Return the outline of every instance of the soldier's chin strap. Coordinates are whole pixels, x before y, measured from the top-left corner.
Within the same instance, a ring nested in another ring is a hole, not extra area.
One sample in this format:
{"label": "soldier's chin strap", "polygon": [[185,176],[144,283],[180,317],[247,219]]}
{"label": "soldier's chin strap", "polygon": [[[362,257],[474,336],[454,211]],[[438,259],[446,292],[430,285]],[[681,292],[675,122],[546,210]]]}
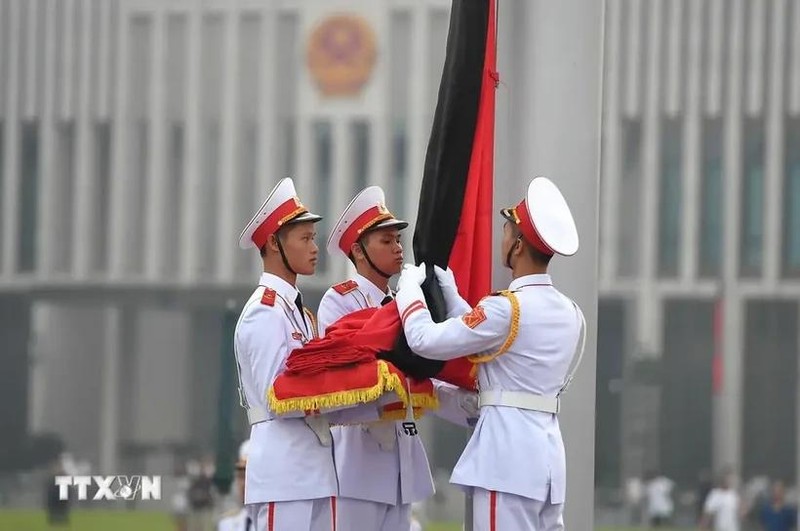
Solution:
{"label": "soldier's chin strap", "polygon": [[275,237],[280,254],[284,265],[291,274],[297,275],[296,271],[292,268],[285,253],[281,240],[278,234],[276,232]]}
{"label": "soldier's chin strap", "polygon": [[387,279],[391,278],[392,275],[386,273],[377,267],[372,261],[362,241],[359,239],[358,244],[362,251],[367,261],[371,268],[383,277]]}
{"label": "soldier's chin strap", "polygon": [[513,269],[510,262],[512,254],[514,248],[517,244],[522,242],[522,236],[518,236],[516,239],[514,244],[512,245],[507,253],[505,260],[505,266],[509,269]]}

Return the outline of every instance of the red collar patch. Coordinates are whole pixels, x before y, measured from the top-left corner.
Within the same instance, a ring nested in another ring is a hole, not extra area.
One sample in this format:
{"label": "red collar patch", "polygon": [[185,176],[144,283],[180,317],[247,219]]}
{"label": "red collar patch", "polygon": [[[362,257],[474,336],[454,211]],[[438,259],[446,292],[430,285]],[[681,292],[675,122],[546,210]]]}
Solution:
{"label": "red collar patch", "polygon": [[357,282],[351,279],[341,283],[333,286],[334,290],[341,295],[345,295],[352,292],[358,288]]}

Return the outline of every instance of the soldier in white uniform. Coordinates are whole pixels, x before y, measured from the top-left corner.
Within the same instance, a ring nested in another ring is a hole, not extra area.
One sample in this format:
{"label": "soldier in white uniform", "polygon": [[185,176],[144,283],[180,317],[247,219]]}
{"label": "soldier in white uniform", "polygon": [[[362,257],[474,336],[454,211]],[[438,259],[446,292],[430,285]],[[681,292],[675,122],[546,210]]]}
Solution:
{"label": "soldier in white uniform", "polygon": [[[409,435],[402,427],[402,422],[387,420],[364,426],[333,427],[335,456],[340,492],[337,507],[339,529],[349,531],[408,531],[411,526],[411,504],[425,499],[433,494],[434,488],[425,450],[418,434]],[[357,271],[350,279],[330,288],[321,299],[318,314],[321,335],[336,320],[352,312],[366,308],[376,308],[391,301],[395,295],[389,287],[389,278],[400,272],[403,262],[403,251],[400,232],[409,223],[395,218],[386,207],[384,193],[380,187],[372,186],[360,192],[343,212],[329,237],[327,248],[331,255],[350,259]],[[453,412],[448,418],[465,425],[469,413],[460,406],[459,399],[466,404],[464,394],[437,382],[436,389],[448,389],[438,393],[443,409]]]}
{"label": "soldier in white uniform", "polygon": [[[297,274],[310,275],[315,272],[318,250],[314,223],[322,218],[308,211],[298,199],[291,179],[282,179],[240,235],[239,247],[259,249],[265,267],[257,287],[245,305],[236,327],[234,344],[240,381],[240,399],[251,425],[251,445],[246,474],[245,502],[255,529],[273,531],[329,531],[335,528],[337,484],[331,447],[331,436],[327,419],[322,415],[276,417],[267,404],[267,391],[283,368],[289,352],[302,346],[317,334],[312,314],[303,307],[301,294],[295,286]],[[371,406],[371,415],[359,420],[378,419],[377,407]],[[340,421],[358,422],[357,417]]]}
{"label": "soldier in white uniform", "polygon": [[506,219],[502,244],[503,263],[512,270],[513,280],[508,290],[485,298],[473,309],[458,296],[452,274],[437,268],[437,275],[445,293],[448,310],[460,306],[462,315],[439,323],[432,322],[420,286],[425,276],[425,266],[406,265],[398,283],[397,302],[409,345],[415,353],[431,359],[449,359],[476,353],[470,359],[479,364],[480,416],[474,432],[452,474],[451,482],[473,490],[473,524],[476,531],[563,530],[566,467],[564,447],[558,421],[559,396],[572,379],[571,362],[577,355],[576,368],[582,352],[585,322],[578,306],[554,287],[546,269],[553,254],[572,255],[578,250],[578,234],[570,211],[558,188],[548,179],[539,176],[531,182],[525,199],[515,207],[501,211]]}
{"label": "soldier in white uniform", "polygon": [[244,506],[245,486],[245,475],[249,444],[249,440],[245,440],[240,446],[238,459],[235,468],[235,485],[237,500],[241,507],[232,510],[222,516],[217,524],[217,531],[255,531],[247,511]]}

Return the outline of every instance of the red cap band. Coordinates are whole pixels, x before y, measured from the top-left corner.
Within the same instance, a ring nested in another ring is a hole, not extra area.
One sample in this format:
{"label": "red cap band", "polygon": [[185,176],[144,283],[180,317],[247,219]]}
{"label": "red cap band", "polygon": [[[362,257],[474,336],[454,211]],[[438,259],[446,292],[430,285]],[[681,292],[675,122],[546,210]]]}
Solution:
{"label": "red cap band", "polygon": [[555,253],[540,237],[529,215],[529,211],[526,204],[526,200],[522,200],[515,208],[516,214],[519,221],[519,226],[522,233],[526,240],[538,250],[547,255],[551,256]]}
{"label": "red cap band", "polygon": [[274,210],[266,219],[254,232],[251,238],[255,245],[260,249],[266,244],[270,235],[278,231],[283,224],[308,211],[300,202],[296,197],[292,197]]}
{"label": "red cap band", "polygon": [[394,217],[385,207],[379,206],[374,206],[367,210],[355,219],[340,238],[339,247],[346,255],[349,255],[352,245],[358,241],[363,232],[377,224],[388,219],[394,219]]}

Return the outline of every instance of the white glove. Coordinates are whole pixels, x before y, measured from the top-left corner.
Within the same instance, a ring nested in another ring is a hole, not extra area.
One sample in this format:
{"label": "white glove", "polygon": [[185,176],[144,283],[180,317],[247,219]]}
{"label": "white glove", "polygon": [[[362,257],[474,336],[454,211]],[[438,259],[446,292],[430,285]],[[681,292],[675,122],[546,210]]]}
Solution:
{"label": "white glove", "polygon": [[470,418],[475,418],[479,417],[480,411],[478,392],[460,391],[458,401],[460,406]]}
{"label": "white glove", "polygon": [[330,430],[330,425],[328,420],[325,415],[309,415],[304,418],[309,428],[314,432],[322,446],[330,447],[332,444],[332,436]]}
{"label": "white glove", "polygon": [[461,296],[458,291],[453,271],[448,267],[446,271],[438,266],[434,266],[434,272],[441,287],[446,306],[447,316],[449,318],[465,314],[471,310],[471,306]]}
{"label": "white glove", "polygon": [[453,271],[449,267],[445,270],[438,266],[439,265],[434,265],[434,272],[439,283],[443,289],[448,288],[457,289],[457,287]]}
{"label": "white glove", "polygon": [[402,290],[402,286],[409,283],[413,283],[420,287],[425,280],[427,273],[426,265],[423,263],[417,266],[410,264],[405,264],[398,280],[398,288]]}
{"label": "white glove", "polygon": [[420,286],[426,278],[426,267],[424,263],[417,266],[410,264],[406,264],[403,269],[397,284],[398,290],[395,299],[396,300],[399,314],[403,316],[406,310],[417,301],[421,301],[424,306],[425,298]]}
{"label": "white glove", "polygon": [[440,405],[438,409],[433,411],[434,415],[447,421],[463,427],[474,426],[480,413],[478,393],[461,389],[451,384],[434,379],[433,382]]}

